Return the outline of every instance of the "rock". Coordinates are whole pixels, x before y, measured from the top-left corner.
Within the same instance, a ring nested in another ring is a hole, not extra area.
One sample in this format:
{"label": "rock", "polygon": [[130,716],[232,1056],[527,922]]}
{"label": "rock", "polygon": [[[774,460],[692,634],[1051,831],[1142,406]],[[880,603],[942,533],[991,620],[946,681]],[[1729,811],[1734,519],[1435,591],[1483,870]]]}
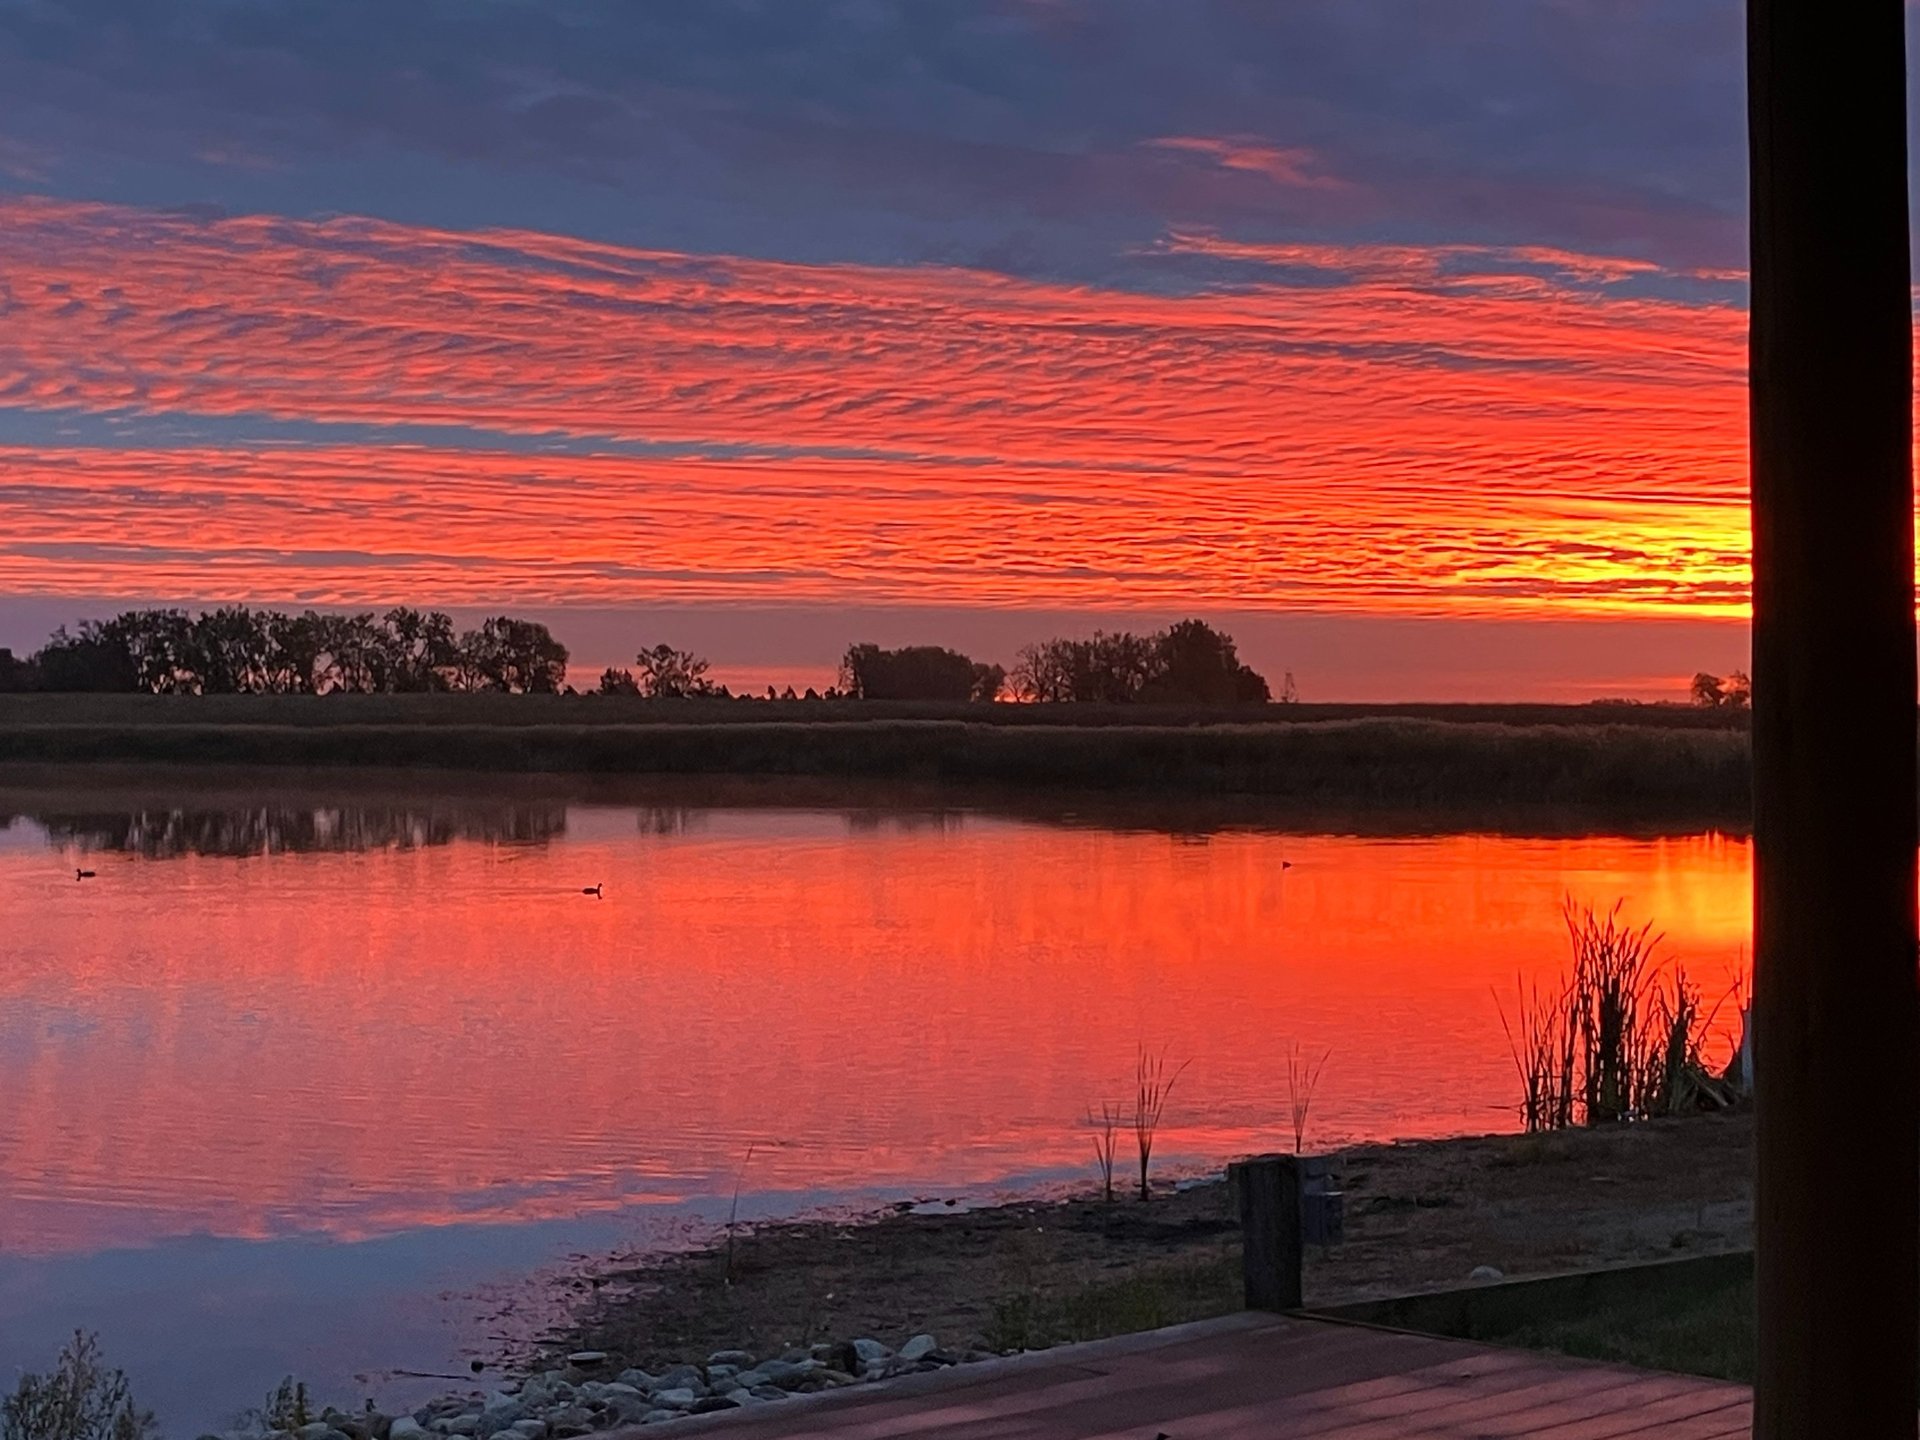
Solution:
{"label": "rock", "polygon": [[857,1338],[850,1342],[855,1355],[863,1366],[872,1364],[877,1361],[883,1361],[892,1357],[893,1351],[876,1340],[869,1338]]}
{"label": "rock", "polygon": [[696,1415],[714,1413],[735,1409],[739,1405],[728,1395],[710,1395],[696,1400],[690,1408],[690,1413]]}
{"label": "rock", "polygon": [[802,1361],[792,1361],[784,1359],[764,1361],[748,1374],[757,1374],[765,1378],[762,1382],[748,1382],[744,1376],[739,1377],[739,1383],[750,1385],[754,1383],[768,1383],[778,1386],[789,1386],[817,1368],[819,1363],[809,1357]]}
{"label": "rock", "polygon": [[637,1366],[621,1372],[617,1378],[619,1383],[627,1384],[642,1392],[655,1388],[659,1382],[650,1374]]}
{"label": "rock", "polygon": [[1495,1282],[1505,1280],[1504,1272],[1498,1268],[1490,1265],[1481,1265],[1474,1268],[1469,1275],[1469,1280],[1476,1282]]}
{"label": "rock", "polygon": [[608,1356],[606,1352],[595,1350],[584,1350],[571,1353],[566,1357],[567,1364],[584,1369],[592,1368],[606,1363]]}
{"label": "rock", "polygon": [[500,1432],[511,1430],[514,1425],[527,1416],[526,1406],[515,1399],[502,1396],[489,1397],[489,1403],[479,1416],[475,1434],[490,1437]]}
{"label": "rock", "polygon": [[718,1366],[729,1366],[736,1372],[754,1367],[755,1358],[750,1351],[732,1349],[717,1351],[710,1355],[708,1362],[709,1367]]}
{"label": "rock", "polygon": [[591,1412],[580,1406],[570,1405],[550,1413],[546,1418],[550,1434],[563,1440],[590,1434],[595,1428]]}
{"label": "rock", "polygon": [[775,1385],[764,1385],[745,1392],[735,1392],[749,1394],[756,1403],[778,1401],[788,1398],[788,1392]]}
{"label": "rock", "polygon": [[679,1419],[681,1412],[669,1409],[654,1409],[647,1412],[643,1417],[641,1424],[652,1424]]}
{"label": "rock", "polygon": [[959,1353],[942,1348],[935,1348],[926,1358],[941,1366],[951,1366],[961,1363],[962,1357]]}
{"label": "rock", "polygon": [[617,1394],[609,1397],[607,1416],[611,1425],[635,1425],[643,1423],[645,1415],[653,1408],[653,1401],[637,1394]]}
{"label": "rock", "polygon": [[729,1363],[709,1363],[706,1372],[707,1383],[713,1387],[726,1387],[740,1372],[740,1367]]}
{"label": "rock", "polygon": [[813,1357],[832,1369],[851,1375],[857,1373],[862,1363],[856,1349],[851,1343],[845,1341],[815,1347]]}
{"label": "rock", "polygon": [[472,1414],[462,1414],[449,1419],[438,1420],[434,1422],[435,1427],[440,1429],[443,1434],[453,1436],[475,1436],[479,1434],[479,1416]]}
{"label": "rock", "polygon": [[702,1373],[698,1367],[683,1364],[674,1366],[657,1379],[654,1388],[663,1388],[667,1389],[688,1388],[695,1392],[696,1398],[707,1390]]}
{"label": "rock", "polygon": [[651,1397],[656,1406],[682,1411],[690,1409],[700,1397],[692,1388],[682,1386],[656,1390]]}
{"label": "rock", "polygon": [[513,1424],[509,1429],[528,1440],[542,1440],[547,1431],[547,1425],[544,1419],[536,1417],[528,1417]]}
{"label": "rock", "polygon": [[427,1432],[420,1422],[411,1416],[399,1416],[392,1421],[389,1431],[389,1440],[426,1440]]}
{"label": "rock", "polygon": [[916,1363],[930,1356],[938,1347],[938,1343],[934,1336],[927,1334],[920,1334],[911,1338],[903,1345],[898,1353],[898,1358],[903,1362]]}

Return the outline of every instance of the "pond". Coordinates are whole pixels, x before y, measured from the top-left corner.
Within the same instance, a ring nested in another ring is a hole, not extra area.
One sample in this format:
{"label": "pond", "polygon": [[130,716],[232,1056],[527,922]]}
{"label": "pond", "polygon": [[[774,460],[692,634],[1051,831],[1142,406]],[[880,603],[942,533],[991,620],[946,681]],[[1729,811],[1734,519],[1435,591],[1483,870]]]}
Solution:
{"label": "pond", "polygon": [[744,1218],[912,1199],[987,1196],[1092,1177],[1088,1108],[1130,1102],[1141,1051],[1181,1068],[1158,1145],[1168,1174],[1291,1143],[1289,1057],[1320,1065],[1306,1145],[1514,1128],[1517,1084],[1495,999],[1566,965],[1565,898],[1653,921],[1712,1007],[1742,970],[1749,930],[1750,844],[1722,834],[1536,836],[1234,816],[980,803],[953,796],[603,794],[560,786],[199,778],[99,785],[34,780],[0,796],[0,1377],[43,1365],[75,1326],[95,1329],[173,1434],[212,1424],[296,1372],[329,1397],[405,1396],[408,1370],[449,1374],[541,1324],[549,1288],[527,1281],[609,1248],[676,1243],[738,1206]]}

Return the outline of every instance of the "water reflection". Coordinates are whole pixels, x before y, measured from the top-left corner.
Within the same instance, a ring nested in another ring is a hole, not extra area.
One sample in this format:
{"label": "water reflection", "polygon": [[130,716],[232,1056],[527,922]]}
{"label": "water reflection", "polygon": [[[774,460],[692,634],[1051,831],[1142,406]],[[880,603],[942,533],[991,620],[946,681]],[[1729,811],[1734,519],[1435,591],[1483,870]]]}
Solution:
{"label": "water reflection", "polygon": [[[747,1212],[765,1215],[858,1193],[933,1194],[1087,1171],[1086,1108],[1129,1089],[1138,1045],[1190,1062],[1160,1138],[1169,1165],[1283,1145],[1287,1054],[1330,1052],[1308,1144],[1513,1126],[1515,1083],[1492,994],[1563,965],[1562,897],[1625,905],[1631,919],[1651,919],[1710,997],[1745,963],[1751,847],[1726,836],[1357,833],[1193,807],[983,808],[928,798],[782,806],[670,786],[610,804],[543,796],[509,778],[467,794],[250,788],[1,791],[0,917],[0,1368],[10,1331],[35,1343],[84,1273],[95,1309],[59,1310],[61,1324],[134,1311],[212,1355],[214,1332],[259,1351],[231,1374],[325,1370],[294,1336],[348,1331],[377,1354],[363,1279],[337,1281],[338,1313],[313,1310],[314,1290],[348,1252],[424,1297],[500,1267],[537,1265],[541,1244],[601,1245],[648,1217],[724,1208],[753,1145]],[[197,1286],[127,1305],[158,1269],[219,1254]],[[139,1360],[139,1336],[120,1326],[112,1353]],[[74,882],[75,855],[96,855],[97,880]]]}
{"label": "water reflection", "polygon": [[23,818],[45,830],[51,845],[84,853],[124,853],[155,861],[186,856],[245,858],[285,853],[350,853],[415,849],[467,841],[498,845],[544,845],[566,834],[566,807],[549,804],[462,805],[398,806],[264,804],[210,808],[179,806],[93,812],[66,812],[35,809],[23,815],[0,814],[0,828]]}

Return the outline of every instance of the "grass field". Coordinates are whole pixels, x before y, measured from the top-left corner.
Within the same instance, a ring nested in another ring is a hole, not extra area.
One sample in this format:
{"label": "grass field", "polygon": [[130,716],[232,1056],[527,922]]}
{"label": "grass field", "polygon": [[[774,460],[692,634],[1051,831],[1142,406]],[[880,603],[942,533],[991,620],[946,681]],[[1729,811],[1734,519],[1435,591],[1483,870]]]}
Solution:
{"label": "grass field", "polygon": [[0,763],[349,767],[535,774],[797,776],[925,781],[954,786],[1189,796],[1246,796],[1304,806],[1416,811],[1526,809],[1580,813],[1611,821],[1741,823],[1748,807],[1748,739],[1743,729],[1679,721],[1693,711],[1665,711],[1646,723],[1596,723],[1593,711],[1466,707],[1435,714],[1332,716],[1293,707],[1265,707],[1254,720],[1234,712],[1166,712],[1134,707],[988,706],[918,712],[859,705],[659,702],[465,695],[413,697],[220,697],[0,696]]}
{"label": "grass field", "polygon": [[1586,1313],[1540,1319],[1472,1337],[1490,1342],[1651,1369],[1698,1375],[1752,1384],[1757,1345],[1752,1277],[1743,1279],[1723,1277],[1703,1286],[1683,1288],[1664,1298],[1643,1297],[1596,1308]]}
{"label": "grass field", "polygon": [[1235,708],[1120,704],[968,704],[859,701],[654,700],[595,696],[536,696],[481,694],[277,696],[263,695],[169,696],[121,694],[0,694],[0,733],[20,726],[225,725],[319,726],[366,725],[462,725],[466,726],[868,724],[878,721],[950,721],[994,727],[1045,728],[1276,726],[1377,719],[1562,727],[1625,726],[1636,729],[1745,733],[1749,718],[1744,712],[1672,705],[1417,704],[1271,705]]}

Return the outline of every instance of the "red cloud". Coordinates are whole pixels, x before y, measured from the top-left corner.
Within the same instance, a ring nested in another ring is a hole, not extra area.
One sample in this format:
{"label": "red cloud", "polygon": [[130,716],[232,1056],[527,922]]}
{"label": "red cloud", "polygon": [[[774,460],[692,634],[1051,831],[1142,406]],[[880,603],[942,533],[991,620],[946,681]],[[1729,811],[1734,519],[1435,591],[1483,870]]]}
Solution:
{"label": "red cloud", "polygon": [[[457,600],[509,595],[550,602],[787,598],[1093,605],[1220,604],[1438,612],[1744,611],[1744,313],[1732,302],[1665,298],[1631,282],[1663,278],[1645,263],[1540,250],[1242,245],[1208,236],[1175,236],[1168,252],[1247,262],[1256,279],[1232,290],[1174,296],[1087,288],[957,269],[821,266],[641,251],[527,232],[450,233],[361,220],[204,219],[102,206],[20,200],[0,204],[0,394],[14,405],[147,415],[461,427],[479,444],[23,448],[0,452],[0,588],[18,591]],[[564,453],[539,453],[541,436],[568,437]]]}

